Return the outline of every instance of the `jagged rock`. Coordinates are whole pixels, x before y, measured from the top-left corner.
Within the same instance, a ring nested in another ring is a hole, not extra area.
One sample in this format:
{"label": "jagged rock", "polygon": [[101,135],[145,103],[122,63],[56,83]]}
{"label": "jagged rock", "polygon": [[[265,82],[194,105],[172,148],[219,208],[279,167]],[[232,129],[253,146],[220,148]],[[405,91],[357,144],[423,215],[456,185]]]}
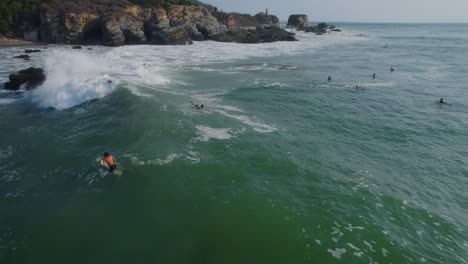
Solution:
{"label": "jagged rock", "polygon": [[308,33],[310,32],[315,33],[317,32],[317,27],[308,27],[303,30]]}
{"label": "jagged rock", "polygon": [[120,25],[116,18],[110,18],[110,19],[104,22],[102,26],[102,41],[104,45],[111,46],[120,46],[124,44],[125,42],[125,37],[120,27]]}
{"label": "jagged rock", "polygon": [[262,41],[261,40],[256,31],[257,30],[243,29],[241,30],[231,30],[224,33],[212,36],[212,38],[211,39],[216,41],[223,42],[227,42],[248,43],[259,43]]}
{"label": "jagged rock", "polygon": [[213,17],[208,9],[202,7],[188,6],[173,6],[167,10],[161,9],[157,9],[153,12],[153,16],[149,24],[150,42],[154,44],[172,45],[191,44],[192,40],[203,40],[208,39],[212,36],[227,31],[226,26],[222,25],[215,17]]}
{"label": "jagged rock", "polygon": [[153,13],[152,19],[151,19],[148,27],[150,36],[149,40],[151,44],[170,45],[180,45],[191,44],[192,40],[186,29],[182,27],[176,28],[175,29],[171,27],[169,18],[167,16],[166,10],[162,9],[156,9]]}
{"label": "jagged rock", "polygon": [[167,17],[169,20],[170,26],[175,28],[184,27],[190,35],[191,38],[195,40],[201,40],[208,39],[210,36],[222,33],[227,30],[226,26],[222,24],[213,16],[209,10],[203,7],[191,6],[174,6],[169,8],[167,13]]}
{"label": "jagged rock", "polygon": [[26,55],[19,55],[12,58],[18,58],[28,60],[30,59],[30,56],[25,54]]}
{"label": "jagged rock", "polygon": [[280,23],[279,18],[273,15],[269,15],[263,12],[261,12],[255,15],[256,22],[263,25],[269,25],[277,27],[280,27]]}
{"label": "jagged rock", "polygon": [[299,30],[303,30],[309,27],[309,25],[308,16],[304,14],[296,14],[294,15],[290,15],[289,19],[288,20],[287,27],[291,27],[295,28]]}
{"label": "jagged rock", "polygon": [[65,38],[67,43],[75,44],[84,43],[87,41],[87,36],[90,32],[94,32],[99,26],[100,21],[98,15],[93,13],[65,13],[64,22],[63,24],[66,34]]}
{"label": "jagged rock", "polygon": [[219,12],[214,12],[213,15],[217,18],[219,22],[227,27],[227,29],[231,31],[237,30],[256,29],[254,28],[259,25],[255,17],[248,14],[229,13]]}
{"label": "jagged rock", "polygon": [[64,27],[62,26],[62,22],[61,18],[62,10],[45,6],[40,10],[40,25],[39,30],[41,41],[48,43],[61,43],[65,42],[66,37],[65,36]]}
{"label": "jagged rock", "polygon": [[73,46],[72,49],[82,49],[82,47],[78,45],[77,46]]}
{"label": "jagged rock", "polygon": [[263,43],[267,42],[286,41],[297,41],[297,40],[294,36],[295,34],[287,31],[283,29],[275,27],[257,27],[257,32],[260,38]]}
{"label": "jagged rock", "polygon": [[32,89],[40,85],[45,81],[46,77],[43,70],[44,69],[31,67],[24,70],[19,71],[19,73],[9,75],[9,81],[5,85],[5,89],[12,90],[18,90],[22,88],[23,85],[26,90]]}
{"label": "jagged rock", "polygon": [[212,39],[216,41],[225,42],[250,43],[262,43],[280,41],[297,41],[293,34],[283,29],[274,27],[259,27],[255,29],[247,29],[231,31],[228,31],[224,33],[213,36]]}
{"label": "jagged rock", "polygon": [[34,49],[36,50],[32,49],[26,49],[24,52],[28,54],[31,53],[37,53],[42,51],[40,50]]}
{"label": "jagged rock", "polygon": [[[112,46],[119,46],[127,44],[191,44],[192,40],[227,39],[241,40],[245,42],[270,41],[270,39],[285,39],[289,37],[279,32],[275,33],[256,32],[258,26],[264,31],[268,26],[279,27],[279,20],[276,16],[260,13],[255,16],[218,12],[216,8],[208,5],[193,6],[189,5],[174,5],[165,9],[160,8],[152,9],[130,4],[124,0],[116,1],[109,5],[106,1],[74,2],[64,1],[59,4],[45,4],[41,7],[39,32],[40,40],[46,42],[64,44],[98,44]],[[227,34],[227,30],[240,32]],[[221,37],[224,33],[227,36]]]}

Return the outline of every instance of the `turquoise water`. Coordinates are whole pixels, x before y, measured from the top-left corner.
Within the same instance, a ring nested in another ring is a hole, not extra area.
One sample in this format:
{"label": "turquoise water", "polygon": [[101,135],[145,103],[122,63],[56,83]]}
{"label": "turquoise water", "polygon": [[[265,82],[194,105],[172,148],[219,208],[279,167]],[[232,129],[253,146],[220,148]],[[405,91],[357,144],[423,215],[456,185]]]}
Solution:
{"label": "turquoise water", "polygon": [[[172,47],[141,46],[74,51],[67,47],[50,47],[26,62],[9,58],[22,52],[20,48],[0,49],[0,82],[6,81],[8,74],[32,65],[45,67],[49,80],[34,92],[0,92],[0,263],[402,263],[468,263],[468,182],[467,161],[468,99],[466,91],[468,64],[468,25],[343,24],[344,33],[325,36],[298,34],[300,42],[249,45],[202,42],[192,46]],[[105,150],[115,155],[123,172],[120,178],[105,173],[97,162]],[[205,111],[194,110],[189,101],[206,105]],[[435,104],[443,96],[452,106]],[[106,79],[115,80],[107,87]],[[355,84],[365,89],[356,91]]]}

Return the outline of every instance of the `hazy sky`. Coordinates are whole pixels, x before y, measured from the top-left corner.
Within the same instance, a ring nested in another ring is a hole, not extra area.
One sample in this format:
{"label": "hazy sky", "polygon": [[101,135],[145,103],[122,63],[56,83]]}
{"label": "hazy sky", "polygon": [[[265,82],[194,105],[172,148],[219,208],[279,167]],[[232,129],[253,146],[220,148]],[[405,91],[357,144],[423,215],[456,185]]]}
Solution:
{"label": "hazy sky", "polygon": [[283,21],[287,20],[289,15],[295,13],[304,13],[308,15],[310,21],[317,22],[321,21],[325,22],[329,21],[340,22],[422,22],[468,22],[468,0],[285,0],[204,0],[204,2],[212,4],[225,11],[229,11],[253,14],[268,8],[270,13],[278,16]]}

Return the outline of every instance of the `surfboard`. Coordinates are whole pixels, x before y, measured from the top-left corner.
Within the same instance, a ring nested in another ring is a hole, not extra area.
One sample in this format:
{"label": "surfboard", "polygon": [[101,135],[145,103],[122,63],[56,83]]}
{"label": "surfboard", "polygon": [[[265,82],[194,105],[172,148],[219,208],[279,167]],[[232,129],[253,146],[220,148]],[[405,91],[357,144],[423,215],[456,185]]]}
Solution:
{"label": "surfboard", "polygon": [[[100,165],[106,169],[107,171],[109,170],[109,166],[108,165],[104,160],[100,160]],[[115,174],[116,176],[120,176],[124,173],[122,172],[124,171],[120,170],[117,169],[113,171],[112,174]]]}
{"label": "surfboard", "polygon": [[451,104],[447,103],[440,103],[440,101],[438,100],[434,102],[440,105],[444,105],[453,106]]}

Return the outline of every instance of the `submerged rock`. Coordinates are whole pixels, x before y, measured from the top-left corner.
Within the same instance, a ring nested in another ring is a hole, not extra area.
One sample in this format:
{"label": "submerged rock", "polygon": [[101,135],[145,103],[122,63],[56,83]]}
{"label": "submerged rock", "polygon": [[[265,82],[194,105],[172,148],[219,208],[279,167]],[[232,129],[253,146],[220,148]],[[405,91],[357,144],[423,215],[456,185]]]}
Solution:
{"label": "submerged rock", "polygon": [[18,58],[28,60],[30,59],[30,55],[29,55],[23,54],[25,55],[19,55],[12,58]]}
{"label": "submerged rock", "polygon": [[31,53],[37,53],[42,51],[37,49],[36,50],[30,49],[26,49],[24,52],[28,54]]}
{"label": "submerged rock", "polygon": [[82,47],[80,46],[73,46],[72,49],[82,49]]}
{"label": "submerged rock", "polygon": [[9,75],[9,82],[5,83],[5,88],[9,90],[20,90],[23,85],[25,89],[28,90],[32,89],[40,85],[45,81],[46,77],[43,70],[44,69],[31,67],[24,70],[19,71],[18,73]]}

